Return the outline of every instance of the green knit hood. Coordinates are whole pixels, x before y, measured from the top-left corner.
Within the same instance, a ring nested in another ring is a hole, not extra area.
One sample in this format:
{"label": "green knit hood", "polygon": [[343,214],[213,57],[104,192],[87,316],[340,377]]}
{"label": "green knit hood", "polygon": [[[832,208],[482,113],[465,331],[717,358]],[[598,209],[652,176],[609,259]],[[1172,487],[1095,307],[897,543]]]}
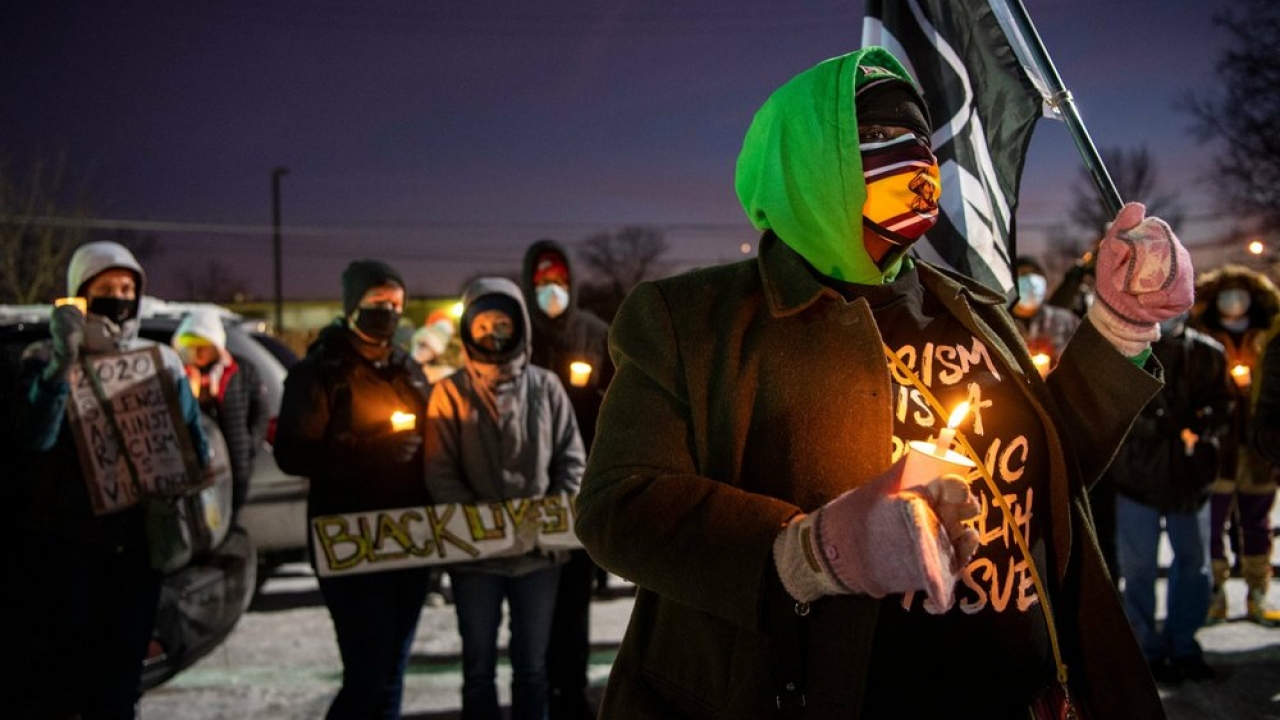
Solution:
{"label": "green knit hood", "polygon": [[894,77],[916,86],[906,69],[884,48],[870,47],[822,62],[798,75],[774,92],[756,114],[747,133],[737,162],[735,189],[748,218],[758,230],[770,230],[820,272],[832,278],[852,283],[878,285],[894,278],[902,266],[902,259],[882,273],[864,249],[862,234],[862,211],[866,197],[854,101],[856,90],[873,81]]}

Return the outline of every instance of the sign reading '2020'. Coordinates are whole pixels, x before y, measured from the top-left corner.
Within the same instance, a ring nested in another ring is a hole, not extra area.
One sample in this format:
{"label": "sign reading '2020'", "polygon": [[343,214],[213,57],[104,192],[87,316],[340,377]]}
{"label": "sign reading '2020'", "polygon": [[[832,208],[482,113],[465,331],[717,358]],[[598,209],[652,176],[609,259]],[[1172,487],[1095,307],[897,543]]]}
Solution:
{"label": "sign reading '2020'", "polygon": [[100,515],[118,511],[134,505],[142,495],[176,496],[190,493],[209,484],[212,478],[199,470],[193,444],[181,413],[173,378],[165,369],[158,347],[148,347],[131,351],[96,355],[70,369],[69,421],[86,480],[94,513]]}
{"label": "sign reading '2020'", "polygon": [[521,555],[535,549],[568,550],[582,547],[573,530],[574,512],[571,494],[562,493],[538,498],[513,499],[481,504],[445,504],[314,517],[311,524],[317,573],[322,576],[343,575],[464,562]]}

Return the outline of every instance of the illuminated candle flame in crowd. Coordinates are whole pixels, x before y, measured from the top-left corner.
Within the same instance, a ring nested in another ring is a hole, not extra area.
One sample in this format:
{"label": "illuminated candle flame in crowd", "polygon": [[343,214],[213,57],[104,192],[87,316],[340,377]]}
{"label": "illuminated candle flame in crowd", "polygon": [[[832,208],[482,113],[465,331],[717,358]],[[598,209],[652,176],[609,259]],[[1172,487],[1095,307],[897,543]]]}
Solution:
{"label": "illuminated candle flame in crowd", "polygon": [[577,361],[570,364],[570,384],[576,387],[582,387],[586,386],[593,371],[593,367],[589,363]]}
{"label": "illuminated candle flame in crowd", "polygon": [[1251,381],[1251,375],[1250,368],[1243,364],[1237,364],[1231,368],[1230,372],[1233,379],[1237,386],[1242,388],[1250,386]]}
{"label": "illuminated candle flame in crowd", "polygon": [[945,427],[941,430],[935,443],[934,455],[938,457],[945,457],[954,440],[955,430],[962,421],[969,411],[970,405],[969,401],[964,401],[952,412]]}
{"label": "illuminated candle flame in crowd", "polygon": [[416,415],[411,413],[407,413],[400,411],[394,411],[390,418],[391,425],[394,432],[398,432],[412,430],[416,429]]}
{"label": "illuminated candle flame in crowd", "polygon": [[1048,372],[1051,361],[1050,355],[1043,353],[1037,353],[1032,356],[1033,363],[1043,377]]}

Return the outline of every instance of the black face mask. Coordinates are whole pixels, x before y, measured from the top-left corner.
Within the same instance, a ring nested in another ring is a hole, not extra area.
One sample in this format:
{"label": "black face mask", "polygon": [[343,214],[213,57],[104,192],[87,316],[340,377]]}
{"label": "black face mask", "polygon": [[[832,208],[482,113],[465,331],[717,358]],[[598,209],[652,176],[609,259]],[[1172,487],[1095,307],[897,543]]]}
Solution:
{"label": "black face mask", "polygon": [[362,307],[357,310],[354,326],[363,334],[373,339],[381,341],[389,341],[393,337],[401,316],[399,312],[391,308],[373,307]]}
{"label": "black face mask", "polygon": [[125,299],[113,297],[95,297],[90,300],[87,307],[88,313],[103,317],[120,326],[137,315],[138,299]]}

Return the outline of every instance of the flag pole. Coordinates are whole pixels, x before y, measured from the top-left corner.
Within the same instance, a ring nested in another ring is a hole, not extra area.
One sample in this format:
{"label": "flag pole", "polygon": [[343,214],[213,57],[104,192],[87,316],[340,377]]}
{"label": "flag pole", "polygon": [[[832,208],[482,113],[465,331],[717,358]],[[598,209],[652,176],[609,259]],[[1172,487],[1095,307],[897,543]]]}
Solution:
{"label": "flag pole", "polygon": [[1061,114],[1100,196],[1107,210],[1114,216],[1122,209],[1123,202],[1079,114],[1070,91],[1066,89],[1052,61],[1021,0],[1006,0],[1012,19],[1024,35],[1033,61],[1049,86],[1050,95],[1046,102]]}

